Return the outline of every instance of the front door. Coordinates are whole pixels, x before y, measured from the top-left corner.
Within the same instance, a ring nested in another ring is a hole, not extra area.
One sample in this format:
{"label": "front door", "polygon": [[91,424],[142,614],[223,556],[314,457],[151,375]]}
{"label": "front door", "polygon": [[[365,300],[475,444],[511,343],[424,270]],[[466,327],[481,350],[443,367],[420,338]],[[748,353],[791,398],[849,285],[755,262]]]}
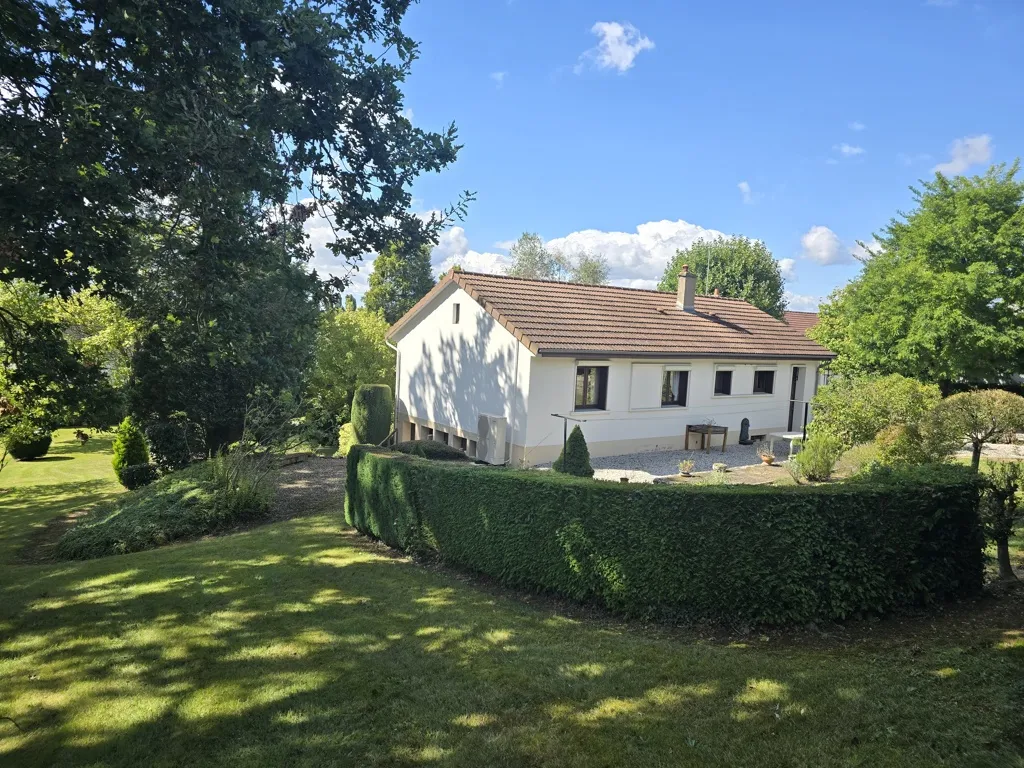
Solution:
{"label": "front door", "polygon": [[792,432],[794,429],[794,422],[796,410],[796,401],[798,389],[799,379],[801,368],[795,365],[792,370],[792,377],[790,403],[788,424],[787,431]]}

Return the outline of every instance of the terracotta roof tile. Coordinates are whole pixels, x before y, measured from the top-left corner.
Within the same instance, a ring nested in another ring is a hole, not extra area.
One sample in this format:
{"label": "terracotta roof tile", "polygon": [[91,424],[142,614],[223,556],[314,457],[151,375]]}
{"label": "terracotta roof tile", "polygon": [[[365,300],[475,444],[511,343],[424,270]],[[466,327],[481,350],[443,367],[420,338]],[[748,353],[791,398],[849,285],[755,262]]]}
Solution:
{"label": "terracotta roof tile", "polygon": [[805,333],[819,323],[819,315],[815,312],[793,311],[787,310],[784,314],[786,323],[792,327],[804,333]]}

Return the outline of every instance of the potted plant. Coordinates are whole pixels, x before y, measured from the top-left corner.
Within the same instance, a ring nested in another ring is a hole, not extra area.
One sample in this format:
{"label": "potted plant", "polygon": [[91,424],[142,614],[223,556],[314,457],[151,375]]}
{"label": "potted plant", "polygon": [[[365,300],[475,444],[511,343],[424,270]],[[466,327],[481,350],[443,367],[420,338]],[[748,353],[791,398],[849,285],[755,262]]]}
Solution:
{"label": "potted plant", "polygon": [[776,456],[769,446],[762,444],[756,448],[756,453],[765,465],[771,465],[774,463]]}
{"label": "potted plant", "polygon": [[687,459],[679,462],[678,467],[680,475],[684,477],[690,477],[696,463],[691,459]]}
{"label": "potted plant", "polygon": [[728,469],[728,464],[721,462],[712,464],[712,471],[720,473],[725,473]]}

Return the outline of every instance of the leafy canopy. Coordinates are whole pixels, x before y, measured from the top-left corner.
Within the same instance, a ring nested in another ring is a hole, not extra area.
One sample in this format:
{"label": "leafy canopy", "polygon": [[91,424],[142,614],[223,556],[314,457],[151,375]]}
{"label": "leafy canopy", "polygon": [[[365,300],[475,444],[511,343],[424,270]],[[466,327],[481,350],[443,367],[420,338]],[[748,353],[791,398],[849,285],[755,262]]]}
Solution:
{"label": "leafy canopy", "polygon": [[809,427],[812,435],[826,434],[838,438],[846,448],[872,440],[884,429],[891,426],[916,424],[939,402],[941,395],[937,386],[924,384],[915,380],[895,374],[887,376],[835,376],[818,391],[812,401],[814,418]]}
{"label": "leafy canopy", "polygon": [[389,324],[393,324],[418,302],[435,284],[430,262],[431,250],[430,245],[422,245],[409,250],[399,243],[392,243],[375,258],[369,280],[369,287],[363,299],[364,306],[371,311],[381,311]]}
{"label": "leafy canopy", "polygon": [[888,224],[860,275],[832,295],[820,311],[821,321],[810,335],[839,355],[832,368],[838,372],[898,374],[941,385],[947,391],[954,382],[997,383],[1024,369],[1024,318],[1019,309],[1024,303],[1024,183],[1016,179],[1019,164],[993,166],[984,176],[947,178],[940,174],[914,191],[916,208]]}
{"label": "leafy canopy", "polygon": [[779,267],[768,248],[761,242],[740,236],[724,237],[720,236],[712,240],[698,240],[686,249],[678,250],[667,266],[657,289],[674,293],[678,288],[678,278],[683,265],[688,265],[691,273],[697,277],[696,294],[709,296],[717,288],[723,296],[742,299],[770,314],[781,319],[786,308],[784,293],[784,281]]}
{"label": "leafy canopy", "polygon": [[602,285],[608,282],[610,269],[606,257],[585,251],[571,257],[555,249],[548,248],[537,234],[528,232],[522,234],[510,251],[511,265],[506,269],[506,274],[517,277]]}
{"label": "leafy canopy", "polygon": [[969,442],[972,447],[972,466],[976,471],[979,467],[983,444],[993,438],[1024,430],[1024,397],[1002,390],[993,389],[957,393],[941,401],[931,413],[930,418],[950,434],[962,442]]}

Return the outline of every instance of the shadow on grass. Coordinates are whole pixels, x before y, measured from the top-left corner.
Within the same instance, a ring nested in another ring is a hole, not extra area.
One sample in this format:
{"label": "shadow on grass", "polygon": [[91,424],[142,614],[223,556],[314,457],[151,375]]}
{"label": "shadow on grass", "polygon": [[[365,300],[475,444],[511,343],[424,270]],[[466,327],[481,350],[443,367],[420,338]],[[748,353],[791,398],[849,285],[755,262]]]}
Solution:
{"label": "shadow on grass", "polygon": [[755,639],[731,648],[674,640],[612,626],[590,624],[522,606],[373,550],[325,516],[295,520],[236,536],[55,569],[11,568],[0,586],[0,715],[14,718],[23,732],[0,720],[0,762],[15,765],[257,765],[719,765],[1007,763],[1014,747],[1005,737],[1020,723],[1019,704],[1001,681],[1020,674],[1024,634],[1003,633],[996,649],[898,647],[887,654],[848,651],[773,652]]}
{"label": "shadow on grass", "polygon": [[63,461],[69,461],[74,459],[74,456],[60,455],[50,455],[32,459],[25,459],[21,460],[33,463],[47,463]]}

